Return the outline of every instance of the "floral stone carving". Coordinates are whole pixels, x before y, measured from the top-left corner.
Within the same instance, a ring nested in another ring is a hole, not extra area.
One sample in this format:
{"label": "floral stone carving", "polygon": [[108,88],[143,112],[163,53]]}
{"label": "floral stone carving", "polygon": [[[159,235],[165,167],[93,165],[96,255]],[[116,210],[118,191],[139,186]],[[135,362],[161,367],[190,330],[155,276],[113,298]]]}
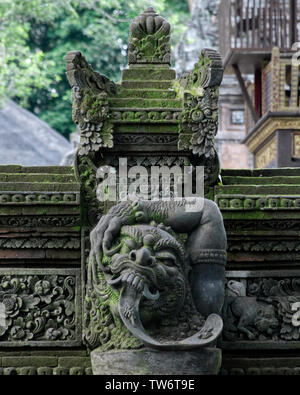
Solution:
{"label": "floral stone carving", "polygon": [[222,60],[218,52],[210,49],[203,49],[199,60],[195,65],[193,71],[183,76],[179,81],[180,89],[183,93],[184,97],[184,109],[181,115],[182,121],[180,127],[179,149],[190,148],[194,154],[209,159],[213,159],[217,155],[214,143],[214,138],[218,130],[218,105],[219,87],[222,81],[223,73]]}
{"label": "floral stone carving", "polygon": [[98,73],[93,71],[91,67],[79,51],[71,51],[66,55],[67,71],[67,77],[72,88],[72,117],[75,123],[79,126],[81,133],[81,142],[80,155],[86,155],[90,152],[98,151],[100,147],[112,147],[112,125],[108,119],[109,108],[107,99],[109,94],[115,93],[116,89],[116,85],[106,77]]}
{"label": "floral stone carving", "polygon": [[[224,295],[224,274],[226,258],[226,237],[222,219],[217,206],[211,201],[204,199],[202,209],[196,213],[185,212],[186,201],[176,202],[154,202],[140,201],[133,203],[123,202],[113,206],[107,214],[103,216],[90,235],[91,249],[88,265],[88,277],[85,312],[85,328],[84,339],[88,346],[93,349],[100,346],[101,351],[113,349],[137,349],[144,345],[161,350],[181,350],[196,349],[212,343],[222,332],[222,320],[219,314],[222,307]],[[187,240],[185,244],[179,234],[187,234]],[[212,241],[208,242],[206,236],[213,233]]]}
{"label": "floral stone carving", "polygon": [[53,342],[61,345],[63,343],[74,343],[79,340],[76,326],[78,325],[75,313],[75,307],[76,293],[75,289],[76,281],[76,276],[65,274],[36,274],[34,270],[30,270],[32,274],[2,274],[0,277],[0,300],[1,312],[0,333],[1,345],[4,346],[10,343],[25,345],[26,344],[45,345]]}

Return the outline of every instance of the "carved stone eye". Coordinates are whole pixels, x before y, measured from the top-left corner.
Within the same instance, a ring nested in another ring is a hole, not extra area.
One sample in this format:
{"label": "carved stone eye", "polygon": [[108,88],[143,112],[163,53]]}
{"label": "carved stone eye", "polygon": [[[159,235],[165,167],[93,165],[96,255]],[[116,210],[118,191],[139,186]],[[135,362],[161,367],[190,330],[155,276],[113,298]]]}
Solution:
{"label": "carved stone eye", "polygon": [[170,266],[174,266],[174,261],[171,259],[164,258],[162,259],[161,260],[164,265]]}
{"label": "carved stone eye", "polygon": [[145,235],[147,236],[144,236],[143,240],[143,244],[146,246],[153,246],[155,242],[155,237],[153,235],[149,234]]}

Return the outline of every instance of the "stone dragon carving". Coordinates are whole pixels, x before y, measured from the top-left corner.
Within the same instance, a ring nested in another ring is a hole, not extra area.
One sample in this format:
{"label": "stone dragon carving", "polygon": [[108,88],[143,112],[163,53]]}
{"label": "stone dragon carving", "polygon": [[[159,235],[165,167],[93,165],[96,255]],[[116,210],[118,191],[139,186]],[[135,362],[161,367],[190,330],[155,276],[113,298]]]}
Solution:
{"label": "stone dragon carving", "polygon": [[[90,235],[91,247],[88,265],[88,275],[85,312],[85,341],[91,350],[99,346],[103,351],[114,348],[125,349],[135,349],[145,345],[157,349],[172,350],[177,349],[184,350],[206,346],[211,343],[220,335],[222,328],[222,320],[219,314],[223,303],[224,293],[224,268],[226,260],[226,238],[222,218],[216,205],[211,201],[203,199],[203,207],[198,213],[185,212],[187,201],[175,202],[157,202],[139,201],[132,203],[122,202],[114,206],[101,219]],[[188,235],[185,245],[178,235],[183,233]],[[214,232],[214,240],[209,236]]]}
{"label": "stone dragon carving", "polygon": [[71,51],[65,56],[66,62],[67,77],[72,89],[72,117],[74,122],[79,126],[81,139],[79,154],[86,155],[90,152],[98,151],[102,147],[113,147],[112,132],[112,125],[108,119],[109,108],[108,101],[108,96],[116,93],[116,84],[103,75],[93,70],[80,51]]}

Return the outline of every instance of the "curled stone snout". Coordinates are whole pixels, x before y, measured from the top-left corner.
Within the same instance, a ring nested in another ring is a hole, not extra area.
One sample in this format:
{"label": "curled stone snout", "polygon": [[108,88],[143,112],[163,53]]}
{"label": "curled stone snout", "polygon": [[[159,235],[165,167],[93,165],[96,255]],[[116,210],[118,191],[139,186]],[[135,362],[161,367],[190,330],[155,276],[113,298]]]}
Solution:
{"label": "curled stone snout", "polygon": [[155,261],[155,259],[148,248],[147,248],[144,247],[137,250],[132,250],[129,255],[130,260],[139,265],[146,266],[153,264]]}

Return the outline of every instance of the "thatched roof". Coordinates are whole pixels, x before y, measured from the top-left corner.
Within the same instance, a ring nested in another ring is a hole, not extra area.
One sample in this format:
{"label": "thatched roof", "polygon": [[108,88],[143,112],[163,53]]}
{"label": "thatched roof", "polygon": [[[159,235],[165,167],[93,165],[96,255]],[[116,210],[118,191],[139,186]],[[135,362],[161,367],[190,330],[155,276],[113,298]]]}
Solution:
{"label": "thatched roof", "polygon": [[66,153],[72,150],[72,145],[60,134],[53,129],[46,123],[28,111],[24,109],[11,100],[7,100],[2,108],[0,108],[0,164],[18,164],[27,166],[38,165],[59,165],[62,158]]}

